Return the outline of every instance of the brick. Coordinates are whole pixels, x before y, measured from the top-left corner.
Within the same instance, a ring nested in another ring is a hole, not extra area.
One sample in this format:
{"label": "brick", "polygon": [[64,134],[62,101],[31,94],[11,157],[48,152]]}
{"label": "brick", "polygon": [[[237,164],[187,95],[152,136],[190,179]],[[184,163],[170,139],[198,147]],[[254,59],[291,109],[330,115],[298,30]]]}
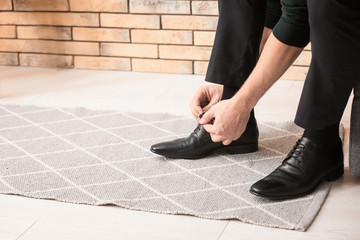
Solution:
{"label": "brick", "polygon": [[130,36],[129,31],[128,29],[98,28],[73,28],[73,39],[76,40],[92,41],[111,42],[130,42]]}
{"label": "brick", "polygon": [[166,45],[168,46],[163,45],[165,46],[159,46],[159,48],[160,58],[165,59],[171,59],[192,60],[209,60],[211,52],[212,47],[208,47],[186,46],[172,46]]}
{"label": "brick", "polygon": [[309,67],[299,66],[291,66],[280,79],[287,80],[305,80],[306,77],[308,72]]}
{"label": "brick", "polygon": [[133,28],[156,29],[160,29],[160,17],[155,15],[143,15],[121,14],[112,14],[102,13],[100,16],[101,22],[101,26],[108,27],[112,27]]}
{"label": "brick", "polygon": [[295,61],[293,64],[294,65],[309,66],[311,62],[312,55],[311,51],[303,51]]}
{"label": "brick", "polygon": [[1,0],[0,3],[0,10],[12,10],[12,4],[11,0]]}
{"label": "brick", "polygon": [[68,1],[66,0],[13,0],[14,2],[14,7],[16,11],[68,11],[69,9]]}
{"label": "brick", "polygon": [[19,40],[15,39],[11,40],[0,39],[0,51],[15,52],[38,53],[64,54],[89,55],[99,55],[99,44],[97,43],[73,42],[65,41],[36,40]]}
{"label": "brick", "polygon": [[101,46],[101,55],[106,56],[114,56],[135,57],[156,58],[158,57],[158,52],[157,47],[156,45],[144,44],[138,44],[116,43],[102,43]]}
{"label": "brick", "polygon": [[20,54],[20,65],[22,66],[33,67],[37,67],[58,68],[72,68],[73,66],[73,57],[71,56],[57,55],[35,54]]}
{"label": "brick", "polygon": [[130,10],[131,13],[158,13],[162,14],[166,13],[171,14],[190,14],[190,1],[188,0],[178,0],[174,1],[164,0],[129,0]]}
{"label": "brick", "polygon": [[127,12],[128,10],[127,0],[70,0],[70,7],[71,11],[81,11],[100,12]]}
{"label": "brick", "polygon": [[208,67],[208,61],[195,61],[194,66],[194,74],[205,75]]}
{"label": "brick", "polygon": [[60,13],[38,12],[0,12],[0,22],[3,24],[26,25],[50,25],[73,26],[99,26],[99,19],[98,14],[92,13]]}
{"label": "brick", "polygon": [[192,44],[192,32],[190,31],[183,31],[163,30],[131,30],[131,36],[132,42],[137,43],[148,43],[169,44]]}
{"label": "brick", "polygon": [[18,58],[18,54],[16,53],[0,53],[0,65],[12,66],[16,66],[19,65]]}
{"label": "brick", "polygon": [[195,31],[194,34],[194,43],[195,45],[208,46],[213,46],[214,41],[215,37],[215,32],[213,31]]}
{"label": "brick", "polygon": [[218,15],[218,2],[216,1],[192,1],[192,14],[195,15]]}
{"label": "brick", "polygon": [[18,38],[21,39],[44,39],[65,40],[70,40],[72,39],[71,34],[71,28],[69,27],[45,27],[25,26],[18,26],[17,29]]}
{"label": "brick", "polygon": [[0,38],[16,38],[16,27],[14,26],[0,26]]}
{"label": "brick", "polygon": [[179,16],[169,15],[165,15],[161,17],[162,23],[162,28],[165,29],[184,29],[189,30],[187,29],[196,30],[216,30],[217,25],[218,17],[212,16]]}
{"label": "brick", "polygon": [[188,74],[192,74],[192,61],[182,61],[170,60],[148,59],[132,59],[132,63],[133,71],[146,72],[170,73]]}
{"label": "brick", "polygon": [[125,58],[103,57],[93,57],[75,56],[75,68],[84,69],[106,70],[113,70],[130,71],[131,69],[130,59],[129,58]]}

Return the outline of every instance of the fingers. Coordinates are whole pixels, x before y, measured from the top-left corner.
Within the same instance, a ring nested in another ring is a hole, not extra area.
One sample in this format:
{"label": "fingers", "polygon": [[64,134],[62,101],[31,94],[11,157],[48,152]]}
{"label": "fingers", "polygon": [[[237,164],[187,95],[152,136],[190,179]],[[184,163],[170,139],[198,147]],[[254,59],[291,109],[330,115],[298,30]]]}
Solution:
{"label": "fingers", "polygon": [[214,112],[210,110],[211,111],[207,111],[202,117],[199,123],[202,124],[206,124],[210,123],[213,118],[215,117],[215,113]]}
{"label": "fingers", "polygon": [[203,109],[204,112],[207,112],[215,103],[216,102],[211,102],[207,104]]}
{"label": "fingers", "polygon": [[190,106],[190,109],[192,114],[194,118],[198,121],[200,120],[199,117],[203,112],[201,107],[199,106]]}
{"label": "fingers", "polygon": [[222,136],[214,134],[210,134],[211,138],[213,142],[219,142],[223,141],[224,138]]}
{"label": "fingers", "polygon": [[204,107],[203,106],[203,111],[206,112],[214,105],[219,101],[215,98],[212,98],[210,102]]}
{"label": "fingers", "polygon": [[210,124],[205,124],[207,125],[203,125],[203,126],[208,133],[209,131],[212,141],[215,142],[219,142],[223,140],[223,137],[220,135],[215,134],[216,128],[215,129],[214,125]]}
{"label": "fingers", "polygon": [[207,132],[211,133],[209,134],[214,134],[215,130],[215,129],[214,125],[210,124],[207,124],[203,125],[203,126]]}
{"label": "fingers", "polygon": [[222,141],[223,145],[228,145],[233,141],[229,139],[225,139],[223,140]]}
{"label": "fingers", "polygon": [[189,106],[192,114],[196,120],[198,120],[199,115],[203,113],[203,110],[201,106],[201,102],[205,100],[203,99],[206,99],[206,94],[201,87],[196,93],[191,102]]}
{"label": "fingers", "polygon": [[215,134],[216,130],[215,131],[216,127],[215,126],[210,124],[205,124],[207,125],[203,125],[203,126],[208,133],[209,131],[212,141],[215,142],[221,142],[225,145],[229,145],[233,140],[224,137],[220,135]]}
{"label": "fingers", "polygon": [[200,99],[195,96],[193,100],[191,102],[189,106],[190,108],[190,110],[195,119],[199,120],[198,119],[199,115],[203,113],[202,107],[200,105]]}
{"label": "fingers", "polygon": [[213,142],[222,142],[224,146],[231,144],[231,142],[234,141],[228,138],[222,137],[224,136],[214,134],[210,134],[211,138]]}
{"label": "fingers", "polygon": [[208,133],[209,131],[212,141],[215,142],[220,142],[224,140],[224,139],[225,138],[220,135],[215,134],[216,128],[214,125],[210,124],[207,124],[203,125],[203,126]]}

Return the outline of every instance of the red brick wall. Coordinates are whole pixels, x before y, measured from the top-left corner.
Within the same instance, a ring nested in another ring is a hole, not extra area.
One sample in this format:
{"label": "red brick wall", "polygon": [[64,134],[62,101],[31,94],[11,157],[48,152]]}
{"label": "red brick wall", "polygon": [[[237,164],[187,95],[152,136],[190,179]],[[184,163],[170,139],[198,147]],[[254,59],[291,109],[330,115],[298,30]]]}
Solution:
{"label": "red brick wall", "polygon": [[[206,70],[211,51],[217,23],[217,1],[210,0],[45,0],[0,0],[0,65],[14,65],[38,67],[96,69],[173,73],[204,74]],[[301,80],[305,77],[311,57],[310,47],[306,49],[283,78]]]}

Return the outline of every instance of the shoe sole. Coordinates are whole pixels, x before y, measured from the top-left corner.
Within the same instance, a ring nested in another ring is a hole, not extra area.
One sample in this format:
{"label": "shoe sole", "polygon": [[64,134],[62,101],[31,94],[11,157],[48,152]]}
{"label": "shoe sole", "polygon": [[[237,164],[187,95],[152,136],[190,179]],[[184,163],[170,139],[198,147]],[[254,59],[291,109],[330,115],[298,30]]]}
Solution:
{"label": "shoe sole", "polygon": [[303,196],[305,196],[315,191],[316,189],[320,184],[323,180],[329,181],[334,181],[340,178],[344,175],[344,165],[342,165],[337,168],[329,173],[322,179],[313,188],[305,192],[297,194],[285,196],[270,196],[261,194],[250,189],[250,193],[257,196],[267,198],[271,200],[284,200],[302,197]]}
{"label": "shoe sole", "polygon": [[173,155],[169,155],[157,153],[151,150],[153,153],[158,154],[164,156],[168,158],[175,159],[187,159],[194,160],[206,157],[210,155],[215,152],[220,151],[225,151],[230,154],[232,155],[235,154],[243,154],[255,152],[258,150],[258,143],[251,143],[253,144],[249,144],[237,146],[225,147],[211,151],[201,155],[193,156],[185,156]]}

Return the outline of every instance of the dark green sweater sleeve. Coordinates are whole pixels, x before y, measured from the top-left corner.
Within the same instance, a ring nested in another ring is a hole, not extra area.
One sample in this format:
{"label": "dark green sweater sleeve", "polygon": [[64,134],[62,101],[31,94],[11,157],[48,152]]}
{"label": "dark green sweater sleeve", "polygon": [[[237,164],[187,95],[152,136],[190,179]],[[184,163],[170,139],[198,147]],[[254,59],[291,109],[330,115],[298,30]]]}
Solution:
{"label": "dark green sweater sleeve", "polygon": [[268,29],[273,29],[279,20],[282,14],[280,0],[267,0],[266,3],[266,10],[265,23],[265,27],[270,28]]}
{"label": "dark green sweater sleeve", "polygon": [[273,29],[273,33],[276,38],[283,43],[291,46],[303,48],[309,43],[310,39],[310,28],[308,18],[307,0],[281,0],[282,9],[282,14],[279,20]]}

